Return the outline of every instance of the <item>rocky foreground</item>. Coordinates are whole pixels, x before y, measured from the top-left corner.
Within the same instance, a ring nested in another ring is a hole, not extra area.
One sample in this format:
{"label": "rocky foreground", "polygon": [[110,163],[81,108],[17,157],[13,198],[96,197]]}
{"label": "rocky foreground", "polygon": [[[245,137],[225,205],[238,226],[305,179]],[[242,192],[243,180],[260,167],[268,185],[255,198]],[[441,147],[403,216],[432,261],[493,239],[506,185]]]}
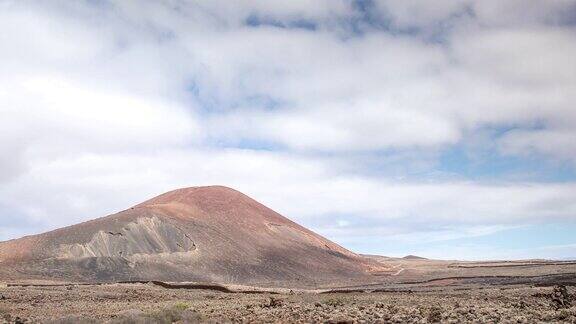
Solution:
{"label": "rocky foreground", "polygon": [[23,287],[0,287],[0,318],[7,323],[173,323],[222,322],[334,322],[366,323],[405,322],[423,323],[440,322],[450,323],[473,322],[505,322],[514,323],[555,322],[576,323],[576,289],[572,287],[539,287],[519,286],[485,287],[481,289],[464,290],[460,288],[411,292],[345,293],[318,294],[314,293],[262,294],[227,293],[204,290],[168,289],[148,284],[114,284],[93,286]]}

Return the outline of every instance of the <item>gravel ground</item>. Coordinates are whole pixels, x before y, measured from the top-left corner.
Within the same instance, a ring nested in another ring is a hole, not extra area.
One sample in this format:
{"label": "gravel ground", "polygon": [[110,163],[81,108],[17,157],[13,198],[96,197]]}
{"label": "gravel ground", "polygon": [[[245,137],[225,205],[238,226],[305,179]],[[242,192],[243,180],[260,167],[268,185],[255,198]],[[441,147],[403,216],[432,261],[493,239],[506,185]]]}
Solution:
{"label": "gravel ground", "polygon": [[147,284],[116,284],[95,286],[25,287],[0,287],[0,322],[11,323],[140,323],[253,322],[306,322],[403,323],[407,322],[420,323],[440,322],[449,323],[474,322],[501,322],[516,323],[555,322],[576,323],[576,292],[574,287],[490,287],[467,289],[460,287],[447,287],[434,291],[363,293],[336,293],[324,294],[306,293],[284,294],[268,294],[222,293],[203,290],[167,289]]}

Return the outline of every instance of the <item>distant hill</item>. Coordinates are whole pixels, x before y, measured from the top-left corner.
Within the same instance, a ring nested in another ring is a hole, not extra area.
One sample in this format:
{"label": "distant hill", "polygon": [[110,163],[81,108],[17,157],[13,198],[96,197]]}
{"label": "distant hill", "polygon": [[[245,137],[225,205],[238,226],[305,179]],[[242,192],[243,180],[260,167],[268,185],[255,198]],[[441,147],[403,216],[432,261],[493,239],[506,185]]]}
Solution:
{"label": "distant hill", "polygon": [[379,261],[384,261],[403,260],[429,260],[426,258],[413,255],[409,255],[399,258],[401,257],[392,257],[379,255],[365,254],[361,254],[361,256],[371,259]]}
{"label": "distant hill", "polygon": [[412,255],[409,255],[405,256],[401,259],[412,260],[428,260],[428,259],[423,257]]}

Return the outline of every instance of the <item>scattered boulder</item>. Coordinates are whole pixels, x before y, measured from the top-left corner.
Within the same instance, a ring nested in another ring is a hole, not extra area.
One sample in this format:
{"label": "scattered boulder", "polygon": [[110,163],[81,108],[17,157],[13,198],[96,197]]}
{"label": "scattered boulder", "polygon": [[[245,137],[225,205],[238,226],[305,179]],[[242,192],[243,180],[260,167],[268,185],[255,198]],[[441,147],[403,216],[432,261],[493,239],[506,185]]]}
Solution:
{"label": "scattered boulder", "polygon": [[283,301],[280,299],[272,297],[270,297],[267,303],[263,304],[262,307],[265,308],[273,308],[280,307],[283,305]]}
{"label": "scattered boulder", "polygon": [[442,321],[442,316],[443,310],[439,307],[433,307],[429,310],[427,318],[428,322],[433,323],[437,323]]}
{"label": "scattered boulder", "polygon": [[19,317],[16,317],[14,320],[14,324],[25,324],[26,321],[23,319]]}
{"label": "scattered boulder", "polygon": [[555,286],[551,295],[551,299],[556,309],[560,309],[569,308],[571,304],[571,297],[568,292],[566,286]]}

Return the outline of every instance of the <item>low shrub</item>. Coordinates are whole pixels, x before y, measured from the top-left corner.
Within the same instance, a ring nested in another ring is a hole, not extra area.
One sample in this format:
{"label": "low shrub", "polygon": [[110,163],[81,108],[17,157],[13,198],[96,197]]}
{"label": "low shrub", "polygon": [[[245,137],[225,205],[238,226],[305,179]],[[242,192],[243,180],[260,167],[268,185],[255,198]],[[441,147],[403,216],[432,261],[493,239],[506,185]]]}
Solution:
{"label": "low shrub", "polygon": [[338,307],[343,306],[345,305],[344,301],[340,298],[330,298],[325,301],[325,304],[332,307]]}

